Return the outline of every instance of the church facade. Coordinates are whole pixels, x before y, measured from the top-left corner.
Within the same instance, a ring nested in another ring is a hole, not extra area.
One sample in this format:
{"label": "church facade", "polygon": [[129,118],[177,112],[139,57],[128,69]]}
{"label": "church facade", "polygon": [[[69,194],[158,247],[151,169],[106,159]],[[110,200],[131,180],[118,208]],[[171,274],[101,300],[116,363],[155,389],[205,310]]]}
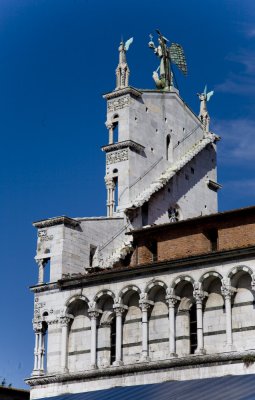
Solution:
{"label": "church facade", "polygon": [[[216,144],[220,138],[210,131],[207,107],[208,94],[200,95],[201,106],[199,116],[195,115],[180,97],[177,89],[172,86],[171,75],[167,81],[162,73],[154,79],[162,86],[160,90],[139,90],[129,86],[129,72],[126,55],[129,46],[128,42],[120,44],[116,89],[104,95],[107,104],[106,127],[109,142],[101,148],[106,154],[106,167],[105,180],[107,196],[107,216],[91,218],[56,217],[33,223],[38,231],[36,259],[38,266],[38,282],[31,289],[34,293],[34,312],[33,325],[35,336],[34,369],[27,382],[31,387],[31,398],[36,399],[62,395],[66,393],[81,393],[120,386],[140,385],[167,381],[217,377],[224,375],[254,373],[255,352],[254,347],[255,316],[253,291],[255,287],[255,207],[218,213],[217,192],[220,186],[217,182]],[[165,44],[160,37],[161,50]],[[169,82],[169,87],[164,87],[164,82]],[[49,279],[44,273],[49,269]]]}

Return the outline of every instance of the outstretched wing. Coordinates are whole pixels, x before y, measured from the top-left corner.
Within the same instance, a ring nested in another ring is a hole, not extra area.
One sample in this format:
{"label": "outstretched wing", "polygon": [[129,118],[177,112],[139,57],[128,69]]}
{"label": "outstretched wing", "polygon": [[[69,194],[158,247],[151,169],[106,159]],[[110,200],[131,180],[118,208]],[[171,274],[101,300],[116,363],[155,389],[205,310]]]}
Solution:
{"label": "outstretched wing", "polygon": [[179,69],[183,72],[184,75],[187,75],[187,65],[184,53],[182,46],[176,43],[172,43],[169,49],[169,50],[171,61],[172,62],[177,65]]}
{"label": "outstretched wing", "polygon": [[208,102],[214,93],[214,91],[210,91],[208,94],[207,92],[206,99]]}
{"label": "outstretched wing", "polygon": [[130,46],[133,41],[133,37],[129,39],[125,42],[125,46],[124,47],[126,51],[128,50]]}
{"label": "outstretched wing", "polygon": [[205,94],[206,96],[207,92],[207,86],[206,84],[204,90],[203,94]]}

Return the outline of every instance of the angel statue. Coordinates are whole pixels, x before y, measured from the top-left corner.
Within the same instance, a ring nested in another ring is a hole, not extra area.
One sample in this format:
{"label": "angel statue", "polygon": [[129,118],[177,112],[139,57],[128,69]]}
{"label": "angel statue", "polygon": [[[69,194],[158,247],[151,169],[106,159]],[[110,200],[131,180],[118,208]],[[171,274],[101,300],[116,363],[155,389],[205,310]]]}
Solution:
{"label": "angel statue", "polygon": [[[153,78],[156,84],[156,88],[163,90],[168,91],[174,86],[173,79],[172,63],[177,65],[184,75],[187,75],[187,66],[185,57],[183,49],[180,45],[176,43],[172,43],[169,48],[168,45],[169,40],[161,34],[159,30],[155,30],[159,36],[158,39],[159,44],[157,48],[152,40],[152,35],[150,35],[150,40],[148,44],[150,48],[154,49],[154,53],[160,58],[160,64],[157,70],[153,72]],[[159,74],[157,73],[159,69]]]}
{"label": "angel statue", "polygon": [[203,125],[204,129],[205,132],[209,132],[209,127],[210,119],[209,114],[207,108],[207,103],[210,99],[214,93],[214,91],[209,91],[211,92],[207,93],[207,84],[204,89],[204,92],[200,94],[198,92],[197,94],[199,98],[200,102],[200,107],[199,118],[201,121]]}
{"label": "angel statue", "polygon": [[129,76],[130,72],[126,59],[126,53],[128,50],[130,46],[133,41],[133,37],[129,39],[124,43],[123,40],[121,42],[118,51],[119,49],[119,63],[116,69],[116,90],[121,89],[128,87],[129,83]]}

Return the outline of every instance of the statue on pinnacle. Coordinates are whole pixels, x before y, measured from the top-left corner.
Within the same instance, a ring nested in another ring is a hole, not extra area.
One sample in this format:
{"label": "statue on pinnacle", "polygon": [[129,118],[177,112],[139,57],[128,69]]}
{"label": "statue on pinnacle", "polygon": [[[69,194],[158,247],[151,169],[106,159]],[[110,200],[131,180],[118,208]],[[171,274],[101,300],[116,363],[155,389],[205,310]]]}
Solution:
{"label": "statue on pinnacle", "polygon": [[[168,47],[169,40],[161,34],[159,30],[156,30],[158,36],[158,40],[159,44],[157,48],[152,40],[154,38],[150,35],[149,47],[153,49],[155,54],[160,58],[160,64],[157,70],[153,72],[153,78],[158,89],[166,91],[171,91],[171,87],[174,87],[173,76],[172,64],[177,65],[184,75],[187,75],[187,66],[185,57],[183,49],[179,44],[173,43]],[[159,69],[159,74],[157,73]]]}

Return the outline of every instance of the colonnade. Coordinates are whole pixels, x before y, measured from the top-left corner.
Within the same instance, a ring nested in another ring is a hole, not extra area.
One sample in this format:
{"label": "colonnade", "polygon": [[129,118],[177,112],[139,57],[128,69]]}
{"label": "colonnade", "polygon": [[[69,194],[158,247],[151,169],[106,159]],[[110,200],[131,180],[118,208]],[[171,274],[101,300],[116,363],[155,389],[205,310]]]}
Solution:
{"label": "colonnade", "polygon": [[[149,352],[149,333],[148,335],[149,312],[155,303],[148,299],[147,293],[140,294],[139,306],[141,310],[141,321],[142,341],[140,362],[150,361]],[[176,305],[180,302],[181,298],[174,294],[174,290],[168,290],[165,299],[168,306],[168,324],[169,346],[168,358],[177,357],[176,350]],[[206,350],[204,346],[203,317],[203,301],[208,294],[201,287],[201,283],[194,283],[193,296],[196,306],[197,332],[197,347],[194,354],[205,354]],[[116,320],[116,336],[115,359],[113,366],[117,367],[123,365],[122,349],[123,337],[123,317],[128,308],[125,304],[119,302],[113,304],[113,310]],[[230,352],[233,348],[232,325],[232,316],[231,297],[237,291],[229,283],[222,280],[221,292],[224,298],[225,306],[226,330],[226,342],[227,348]],[[42,322],[38,322],[34,324],[35,337],[34,368],[33,375],[39,375],[44,373],[44,359],[45,347],[44,343],[45,329]],[[90,318],[91,324],[90,357],[90,368],[97,368],[97,329],[99,317],[102,313],[102,310],[98,309],[96,303],[90,302],[88,310],[88,314]],[[68,373],[68,343],[69,331],[71,322],[74,317],[67,313],[65,316],[60,317],[59,321],[61,328],[61,357],[60,364],[62,373]]]}

